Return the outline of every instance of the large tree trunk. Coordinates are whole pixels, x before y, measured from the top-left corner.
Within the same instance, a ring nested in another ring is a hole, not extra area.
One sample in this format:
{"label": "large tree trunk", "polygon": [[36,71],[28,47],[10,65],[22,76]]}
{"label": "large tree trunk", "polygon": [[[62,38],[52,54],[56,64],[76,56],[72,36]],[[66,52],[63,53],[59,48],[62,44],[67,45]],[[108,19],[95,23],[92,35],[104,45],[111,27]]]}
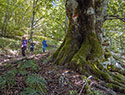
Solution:
{"label": "large tree trunk", "polygon": [[[116,88],[117,82],[114,82],[113,84],[113,80],[111,80],[110,74],[105,68],[104,70],[103,66],[99,63],[103,61],[103,55],[104,55],[102,47],[101,36],[101,29],[104,21],[105,11],[109,0],[66,0],[66,9],[67,15],[69,19],[69,24],[67,34],[62,44],[59,48],[54,54],[52,60],[53,58],[54,63],[61,65],[67,65],[71,68],[75,69],[75,70],[88,76],[90,74],[98,78],[106,81],[109,82],[112,87]],[[76,20],[73,20],[73,16],[75,15],[79,15],[78,16]],[[123,89],[119,88],[119,90],[120,91],[124,93],[125,92]],[[118,85],[124,88],[125,86],[125,85],[119,84]],[[114,89],[114,90],[118,90],[118,89]]]}
{"label": "large tree trunk", "polygon": [[[69,23],[68,32],[65,38],[63,43],[60,47],[56,52],[53,57],[55,61],[55,63],[62,64],[67,64],[71,66],[74,66],[83,71],[86,66],[87,66],[89,61],[92,60],[93,62],[97,60],[102,58],[103,54],[103,50],[101,46],[101,42],[99,36],[100,38],[99,34],[102,26],[103,20],[101,12],[102,11],[98,8],[101,8],[102,1],[98,0],[96,3],[94,0],[76,0],[78,1],[67,0],[66,5],[66,7],[67,15],[69,19]],[[72,16],[74,15],[77,14],[78,16],[77,20],[73,20]],[[101,19],[97,19],[97,17],[99,18]],[[81,65],[79,66],[77,65]],[[82,65],[82,68],[81,66]]]}

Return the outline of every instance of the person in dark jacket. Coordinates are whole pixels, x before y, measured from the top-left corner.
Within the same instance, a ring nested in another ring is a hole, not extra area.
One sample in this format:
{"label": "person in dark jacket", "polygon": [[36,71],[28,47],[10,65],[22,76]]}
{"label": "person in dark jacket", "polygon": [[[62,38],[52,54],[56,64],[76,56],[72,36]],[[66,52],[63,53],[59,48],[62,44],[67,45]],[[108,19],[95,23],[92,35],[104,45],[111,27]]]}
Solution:
{"label": "person in dark jacket", "polygon": [[34,41],[31,41],[30,46],[30,51],[33,52],[34,51],[34,47],[35,43],[32,42]]}
{"label": "person in dark jacket", "polygon": [[22,56],[26,56],[25,53],[27,46],[27,42],[26,37],[23,36],[22,39],[21,46],[22,52]]}

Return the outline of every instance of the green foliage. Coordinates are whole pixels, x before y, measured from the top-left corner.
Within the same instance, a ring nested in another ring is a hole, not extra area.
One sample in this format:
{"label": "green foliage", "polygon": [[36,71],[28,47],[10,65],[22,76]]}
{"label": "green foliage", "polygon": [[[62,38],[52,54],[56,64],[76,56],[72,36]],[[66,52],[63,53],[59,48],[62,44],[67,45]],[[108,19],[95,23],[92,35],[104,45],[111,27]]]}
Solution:
{"label": "green foliage", "polygon": [[0,90],[1,90],[6,87],[6,80],[3,79],[1,75],[0,78]]}
{"label": "green foliage", "polygon": [[41,77],[35,74],[31,74],[33,75],[28,75],[27,79],[26,80],[26,84],[31,88],[37,91],[38,92],[43,94],[46,93],[46,84],[45,86],[46,81]]}
{"label": "green foliage", "polygon": [[[109,20],[106,20],[104,24],[103,25],[104,30],[103,33],[104,31],[104,36],[106,36],[110,43],[110,50],[116,51],[119,52],[124,52],[124,46],[125,48],[124,43],[124,22],[120,19],[115,18],[111,17],[113,19]],[[123,9],[125,9],[124,4],[125,6],[125,1],[121,0],[110,0],[107,12],[108,15],[118,16],[116,17],[120,18],[124,18],[125,14],[125,10]]]}
{"label": "green foliage", "polygon": [[37,66],[34,61],[35,60],[30,60],[26,61],[23,65],[21,65],[20,69],[26,69],[30,68],[32,70],[37,70]]}
{"label": "green foliage", "polygon": [[29,60],[24,63],[20,65],[19,64],[18,70],[21,75],[27,75],[28,73],[28,71],[26,70],[37,71],[38,69],[37,65],[36,65],[34,60]]}
{"label": "green foliage", "polygon": [[44,59],[42,63],[45,64],[47,64],[51,58],[51,56],[49,56],[45,59]]}
{"label": "green foliage", "polygon": [[23,74],[23,76],[28,74],[28,72],[26,70],[22,69],[20,69],[19,72],[22,76]]}
{"label": "green foliage", "polygon": [[[32,75],[28,75],[26,78],[27,89],[26,87],[22,93],[21,91],[21,95],[40,95],[46,93],[46,84],[45,86],[46,81],[41,77],[36,74],[30,74]],[[35,64],[33,60],[30,60],[26,62],[21,66],[20,65],[19,72],[23,75],[27,75],[28,71],[27,73],[27,69],[29,69],[33,71],[35,70],[36,72],[37,70],[38,69],[36,64]]]}
{"label": "green foliage", "polygon": [[92,90],[89,95],[106,95],[104,93],[98,90]]}
{"label": "green foliage", "polygon": [[4,67],[5,68],[11,67],[13,65],[11,64],[5,64]]}
{"label": "green foliage", "polygon": [[124,9],[125,7],[124,8],[125,1],[121,0],[110,0],[108,8],[108,14],[111,15],[115,15],[113,14],[118,15],[119,15],[123,17],[124,17],[125,13],[124,15],[125,11]]}
{"label": "green foliage", "polygon": [[29,60],[24,63],[18,62],[17,65],[18,63],[18,67],[16,68],[11,65],[6,66],[8,69],[8,66],[10,66],[10,69],[11,67],[13,68],[9,70],[3,73],[0,77],[0,89],[1,91],[7,89],[5,90],[13,88],[14,85],[16,85],[15,76],[20,73],[22,77],[23,76],[26,77],[26,80],[24,81],[26,84],[27,85],[21,93],[21,95],[38,95],[45,94],[46,92],[46,82],[43,78],[36,74],[31,74],[27,71],[31,71],[29,72],[40,70],[36,67],[38,66],[36,65],[34,60]]}
{"label": "green foliage", "polygon": [[21,91],[21,95],[40,95],[42,94],[32,88],[28,87],[29,88],[24,88],[24,91],[22,93]]}
{"label": "green foliage", "polygon": [[16,71],[15,70],[11,70],[11,71],[5,73],[3,77],[4,79],[4,81],[5,79],[8,86],[8,88],[9,88],[13,87],[16,83],[16,81],[14,80],[16,73]]}
{"label": "green foliage", "polygon": [[0,36],[0,46],[4,47],[2,48],[7,48],[7,50],[11,49],[12,50],[16,50],[14,49],[18,50],[20,46],[20,44],[18,40],[15,40],[7,38],[1,38]]}
{"label": "green foliage", "polygon": [[74,90],[70,90],[69,93],[69,95],[76,95],[77,93],[78,92]]}
{"label": "green foliage", "polygon": [[[64,38],[65,34],[65,17],[65,5],[63,1],[64,0],[56,1],[54,0],[55,5],[56,6],[52,5],[52,0],[38,0],[37,4],[35,6],[35,14],[33,30],[34,33],[33,38],[34,39],[37,41],[40,41],[40,37],[44,37],[44,36],[48,38],[48,39],[53,41],[53,43],[51,43],[56,45],[57,43],[58,42]],[[25,0],[10,0],[10,4],[8,5],[7,0],[1,0],[0,3],[0,9],[1,7],[0,14],[0,34],[2,34],[2,29],[5,24],[4,25],[4,20],[6,17],[6,12],[7,14],[6,29],[6,36],[17,39],[20,39],[20,35],[21,36],[25,34],[27,34],[29,35],[31,31],[31,24],[33,7],[33,1]],[[8,7],[9,5],[9,10],[7,13],[7,5]]]}
{"label": "green foliage", "polygon": [[9,89],[13,87],[16,83],[15,79],[14,79],[16,74],[18,73],[16,69],[14,67],[12,70],[5,72],[2,74],[2,77],[0,77],[0,82],[1,80],[0,85],[1,89],[8,87],[7,88]]}

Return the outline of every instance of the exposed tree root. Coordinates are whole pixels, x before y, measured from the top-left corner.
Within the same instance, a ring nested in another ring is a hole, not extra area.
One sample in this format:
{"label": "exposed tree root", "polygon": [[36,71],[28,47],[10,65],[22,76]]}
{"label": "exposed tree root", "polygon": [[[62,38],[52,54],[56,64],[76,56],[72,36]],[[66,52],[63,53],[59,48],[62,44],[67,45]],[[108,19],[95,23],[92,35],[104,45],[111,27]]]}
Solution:
{"label": "exposed tree root", "polygon": [[119,77],[119,75],[116,75],[112,73],[103,67],[100,63],[101,62],[103,62],[103,56],[102,58],[103,52],[101,45],[94,34],[93,33],[86,36],[86,37],[82,43],[80,48],[78,49],[77,45],[73,45],[70,43],[70,39],[67,43],[67,39],[66,42],[65,40],[62,46],[57,50],[53,57],[54,61],[54,63],[61,65],[65,65],[64,64],[69,66],[69,68],[71,68],[78,72],[87,76],[88,77],[90,75],[94,76],[97,80],[101,80],[100,79],[106,82],[107,84],[107,88],[110,88],[112,90],[116,92],[117,93],[125,93],[125,90],[124,75],[120,75],[123,77]]}

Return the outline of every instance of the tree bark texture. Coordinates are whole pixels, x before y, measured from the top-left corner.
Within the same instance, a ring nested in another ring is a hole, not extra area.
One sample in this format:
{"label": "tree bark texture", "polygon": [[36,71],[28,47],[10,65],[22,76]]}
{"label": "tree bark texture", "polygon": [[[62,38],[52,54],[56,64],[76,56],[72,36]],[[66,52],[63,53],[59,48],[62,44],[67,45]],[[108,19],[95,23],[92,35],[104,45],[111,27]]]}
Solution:
{"label": "tree bark texture", "polygon": [[[108,5],[108,1],[110,0],[66,0],[66,10],[67,16],[69,20],[69,24],[66,37],[65,38],[63,42],[56,52],[53,54],[52,59],[53,60],[55,64],[64,65],[68,65],[69,67],[74,69],[79,72],[88,76],[90,75],[90,74],[99,79],[104,80],[111,83],[112,81],[111,76],[110,78],[110,74],[105,68],[104,70],[103,66],[99,63],[103,61],[103,57],[104,55],[102,47],[101,33],[101,29],[104,21],[104,17],[106,14],[106,9]],[[113,87],[117,85],[117,82],[113,84],[111,84],[112,86]],[[120,84],[118,85],[124,88],[125,86],[125,82],[124,85]],[[125,90],[124,90],[120,88],[119,91],[124,92],[125,92]],[[76,17],[75,19],[73,18]]]}
{"label": "tree bark texture", "polygon": [[[72,65],[72,64],[76,65],[85,64],[87,61],[92,60],[96,60],[102,57],[103,55],[103,51],[101,47],[101,42],[99,38],[100,37],[99,35],[103,22],[102,14],[100,9],[103,2],[99,0],[97,2],[93,0],[76,0],[78,1],[72,0],[67,0],[66,5],[66,9],[67,15],[69,19],[69,24],[67,34],[62,45],[60,47],[56,52],[53,57],[55,61],[55,63],[60,64],[65,64]],[[73,19],[73,15],[77,15],[77,16],[76,20]],[[100,20],[99,18],[100,16]]]}

